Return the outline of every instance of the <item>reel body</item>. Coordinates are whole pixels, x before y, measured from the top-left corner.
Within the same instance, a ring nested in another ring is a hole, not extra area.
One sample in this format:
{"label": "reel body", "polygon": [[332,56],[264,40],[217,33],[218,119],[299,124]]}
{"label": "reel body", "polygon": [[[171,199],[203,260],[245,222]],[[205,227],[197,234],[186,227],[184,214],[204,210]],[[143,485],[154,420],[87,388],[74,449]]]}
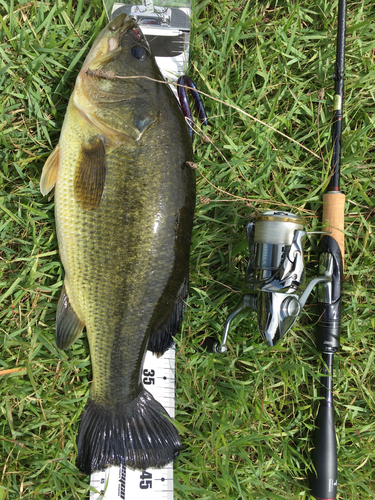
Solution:
{"label": "reel body", "polygon": [[332,287],[325,288],[332,280],[332,274],[331,255],[327,253],[320,257],[319,275],[308,281],[306,277],[303,249],[303,238],[307,234],[304,228],[304,219],[288,212],[278,211],[267,211],[256,217],[247,227],[247,233],[249,252],[249,258],[245,278],[246,287],[250,293],[245,295],[240,305],[228,318],[225,325],[221,345],[215,343],[212,351],[223,353],[227,351],[226,344],[231,322],[243,309],[248,308],[257,311],[258,327],[262,338],[266,340],[270,346],[276,345],[289,330],[293,326],[313,289],[318,283],[322,283],[320,294],[329,294]]}
{"label": "reel body", "polygon": [[303,255],[302,239],[306,234],[303,228],[304,221],[300,218],[287,212],[280,212],[270,211],[262,214],[247,226],[247,233],[250,256],[245,277],[246,287],[257,294],[257,305],[258,325],[261,335],[271,346],[276,344],[294,324],[303,305],[299,300],[306,287],[305,271]]}

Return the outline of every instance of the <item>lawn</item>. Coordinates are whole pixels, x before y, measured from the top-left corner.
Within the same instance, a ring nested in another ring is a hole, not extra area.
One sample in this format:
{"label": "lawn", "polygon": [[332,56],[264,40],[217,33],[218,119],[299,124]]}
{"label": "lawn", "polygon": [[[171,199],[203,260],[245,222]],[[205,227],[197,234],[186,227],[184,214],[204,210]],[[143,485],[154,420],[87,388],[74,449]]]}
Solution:
{"label": "lawn", "polygon": [[[309,499],[308,479],[314,422],[318,404],[321,364],[315,344],[316,298],[313,293],[294,327],[275,348],[269,348],[260,338],[253,313],[237,318],[230,333],[228,353],[221,356],[202,353],[199,346],[206,337],[220,337],[227,316],[235,309],[245,290],[244,278],[247,260],[246,224],[259,212],[279,208],[304,216],[309,231],[321,231],[322,195],[328,185],[337,18],[337,3],[324,0],[260,1],[193,1],[190,75],[203,92],[209,126],[193,138],[197,171],[197,204],[191,252],[190,294],[182,327],[176,339],[176,418],[184,448],[175,465],[175,499],[276,499]],[[40,195],[39,182],[43,164],[58,141],[67,103],[86,53],[107,19],[101,0],[15,1],[0,0],[0,101],[2,117],[0,128],[0,336],[2,352],[0,370],[13,370],[0,376],[0,499],[85,499],[89,480],[75,468],[77,426],[87,397],[91,378],[88,344],[84,334],[67,352],[57,350],[54,338],[56,306],[64,277],[56,241],[53,199]],[[374,258],[375,150],[375,7],[372,0],[349,2],[348,17],[341,190],[346,194],[345,218],[346,240],[341,348],[335,357],[334,392],[338,455],[338,499],[375,499],[375,337]],[[313,233],[305,238],[306,269],[309,277],[316,275],[318,235]]]}

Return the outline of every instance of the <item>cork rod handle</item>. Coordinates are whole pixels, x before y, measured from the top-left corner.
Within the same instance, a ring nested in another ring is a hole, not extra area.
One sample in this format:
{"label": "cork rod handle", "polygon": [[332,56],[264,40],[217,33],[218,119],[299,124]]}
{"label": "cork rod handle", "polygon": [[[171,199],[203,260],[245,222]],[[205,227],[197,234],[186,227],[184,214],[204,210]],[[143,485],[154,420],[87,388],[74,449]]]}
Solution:
{"label": "cork rod handle", "polygon": [[344,266],[344,218],[345,196],[342,192],[331,192],[323,195],[323,215],[322,219],[323,225],[323,230],[331,231],[331,236],[336,240],[340,248],[340,249]]}

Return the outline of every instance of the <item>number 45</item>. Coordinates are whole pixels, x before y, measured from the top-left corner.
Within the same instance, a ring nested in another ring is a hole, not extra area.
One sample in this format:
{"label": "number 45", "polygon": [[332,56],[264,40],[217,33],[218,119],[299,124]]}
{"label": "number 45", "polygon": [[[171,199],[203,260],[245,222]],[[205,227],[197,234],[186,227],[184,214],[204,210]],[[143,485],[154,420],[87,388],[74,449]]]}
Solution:
{"label": "number 45", "polygon": [[145,489],[152,488],[152,474],[146,471],[142,471],[142,473],[140,477],[141,480],[139,485],[141,489]]}

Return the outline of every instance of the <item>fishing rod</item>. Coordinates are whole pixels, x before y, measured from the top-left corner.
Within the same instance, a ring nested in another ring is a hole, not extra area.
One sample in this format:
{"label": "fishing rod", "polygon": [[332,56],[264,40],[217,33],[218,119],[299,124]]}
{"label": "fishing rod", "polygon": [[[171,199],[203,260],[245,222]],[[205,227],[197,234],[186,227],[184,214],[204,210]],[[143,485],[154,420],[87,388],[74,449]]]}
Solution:
{"label": "fishing rod", "polygon": [[337,55],[334,78],[336,83],[332,132],[332,153],[329,190],[323,197],[323,229],[326,234],[322,237],[319,247],[319,268],[317,276],[307,281],[305,270],[303,247],[303,238],[308,234],[304,227],[305,223],[302,217],[283,211],[267,211],[255,217],[253,222],[247,224],[247,235],[249,250],[249,259],[245,276],[245,282],[249,293],[245,295],[236,310],[230,314],[226,322],[220,343],[208,337],[201,347],[213,352],[224,354],[227,350],[226,344],[231,323],[235,317],[245,309],[256,310],[258,321],[258,328],[262,337],[271,346],[275,346],[293,326],[314,287],[318,284],[318,299],[319,317],[316,344],[322,355],[324,366],[322,379],[323,391],[323,399],[318,412],[312,459],[314,471],[311,477],[312,496],[321,500],[332,500],[336,498],[337,486],[337,456],[334,423],[332,370],[333,370],[333,357],[339,346],[341,307],[341,288],[343,272],[344,236],[344,211],[345,195],[339,190],[345,45],[346,7],[346,0],[339,0],[339,18],[337,40]]}
{"label": "fishing rod", "polygon": [[332,281],[320,287],[318,294],[319,318],[317,329],[317,347],[321,352],[324,365],[323,375],[321,380],[323,388],[323,399],[320,405],[315,425],[314,446],[312,457],[314,471],[311,476],[311,485],[312,495],[318,499],[335,499],[337,492],[337,458],[336,439],[334,421],[333,386],[332,374],[333,368],[333,358],[340,345],[341,295],[341,289],[343,273],[344,243],[344,213],[345,195],[340,190],[341,145],[343,102],[345,51],[346,18],[347,4],[346,0],[339,0],[336,59],[334,76],[335,86],[334,112],[332,130],[332,143],[333,149],[330,170],[330,177],[329,191],[323,195],[323,224],[332,235],[322,237],[320,258],[330,260],[329,264],[332,268]]}

